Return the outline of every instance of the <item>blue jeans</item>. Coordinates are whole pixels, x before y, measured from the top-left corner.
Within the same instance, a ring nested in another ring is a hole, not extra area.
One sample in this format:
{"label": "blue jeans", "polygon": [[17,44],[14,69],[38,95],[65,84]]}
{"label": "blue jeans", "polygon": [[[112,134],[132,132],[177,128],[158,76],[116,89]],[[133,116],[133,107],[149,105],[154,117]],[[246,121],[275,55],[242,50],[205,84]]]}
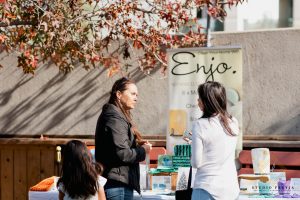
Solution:
{"label": "blue jeans", "polygon": [[211,194],[206,191],[206,190],[198,188],[193,188],[192,196],[192,200],[214,200],[214,199],[211,195]]}
{"label": "blue jeans", "polygon": [[133,189],[131,189],[127,187],[112,187],[114,188],[109,188],[105,189],[105,193],[106,197],[107,200],[133,200]]}

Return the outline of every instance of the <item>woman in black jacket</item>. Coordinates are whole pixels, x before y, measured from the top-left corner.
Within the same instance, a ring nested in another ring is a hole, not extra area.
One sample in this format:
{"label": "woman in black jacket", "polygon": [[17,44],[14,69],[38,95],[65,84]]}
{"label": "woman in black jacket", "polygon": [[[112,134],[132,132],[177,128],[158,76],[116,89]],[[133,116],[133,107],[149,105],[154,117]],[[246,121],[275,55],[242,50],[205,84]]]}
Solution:
{"label": "woman in black jacket", "polygon": [[95,155],[96,161],[104,165],[104,171],[103,176],[108,179],[104,187],[107,200],[123,199],[129,200],[133,199],[133,189],[140,193],[139,178],[140,178],[139,169],[139,162],[145,160],[145,156],[152,148],[151,144],[141,139],[141,135],[133,124],[131,119],[130,110],[134,108],[137,101],[138,92],[135,84],[130,80],[126,78],[121,78],[114,83],[108,103],[103,106],[101,115],[98,118],[95,137]]}

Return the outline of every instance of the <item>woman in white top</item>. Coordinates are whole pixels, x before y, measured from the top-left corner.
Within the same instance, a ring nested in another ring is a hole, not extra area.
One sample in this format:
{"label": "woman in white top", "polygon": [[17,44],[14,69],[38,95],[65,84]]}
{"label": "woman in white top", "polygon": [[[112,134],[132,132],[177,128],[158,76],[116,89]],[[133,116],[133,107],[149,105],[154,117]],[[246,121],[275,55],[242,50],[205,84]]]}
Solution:
{"label": "woman in white top", "polygon": [[193,168],[197,168],[192,195],[192,200],[233,200],[238,199],[239,189],[235,164],[235,150],[237,142],[239,130],[237,120],[230,115],[227,111],[227,104],[225,88],[220,83],[208,81],[198,87],[198,93],[199,97],[198,102],[199,107],[204,115],[193,124],[192,135],[192,164]]}
{"label": "woman in white top", "polygon": [[59,200],[106,200],[104,189],[103,187],[106,183],[106,179],[100,175],[102,171],[102,166],[98,163],[94,163],[91,152],[90,152],[85,144],[78,140],[70,140],[66,145],[63,150],[62,169],[61,177],[59,179],[57,185],[59,192]]}

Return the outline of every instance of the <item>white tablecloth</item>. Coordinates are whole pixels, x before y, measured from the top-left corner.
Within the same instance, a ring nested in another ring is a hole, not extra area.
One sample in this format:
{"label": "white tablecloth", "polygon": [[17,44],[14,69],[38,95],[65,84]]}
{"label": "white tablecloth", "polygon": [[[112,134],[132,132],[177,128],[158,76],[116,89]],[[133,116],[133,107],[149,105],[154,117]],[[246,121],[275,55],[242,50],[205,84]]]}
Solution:
{"label": "white tablecloth", "polygon": [[[139,194],[135,192],[134,195],[134,200],[175,200],[175,196],[173,195],[168,195],[150,191],[146,191],[141,193],[143,194],[140,196]],[[29,191],[29,200],[58,200],[58,191],[56,190],[52,190],[54,191],[43,192]]]}
{"label": "white tablecloth", "polygon": [[29,200],[58,200],[58,191],[56,190],[54,191],[41,192],[33,191],[29,191],[28,198],[29,196]]}
{"label": "white tablecloth", "polygon": [[[175,196],[173,195],[160,194],[156,192],[148,191],[144,191],[146,192],[142,192],[142,196],[135,192],[134,195],[134,200],[175,200]],[[52,191],[44,192],[37,192],[29,191],[29,200],[58,200],[58,191],[56,190]],[[238,200],[264,200],[262,199],[271,200],[284,200],[287,198],[256,198],[250,197],[246,195],[240,195]],[[300,198],[291,198],[291,200],[300,200]]]}

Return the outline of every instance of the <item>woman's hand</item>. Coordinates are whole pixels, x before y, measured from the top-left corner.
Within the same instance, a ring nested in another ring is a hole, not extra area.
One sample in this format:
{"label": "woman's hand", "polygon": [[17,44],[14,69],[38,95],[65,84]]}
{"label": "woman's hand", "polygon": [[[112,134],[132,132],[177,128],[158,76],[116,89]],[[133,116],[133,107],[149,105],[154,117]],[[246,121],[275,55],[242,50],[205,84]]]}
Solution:
{"label": "woman's hand", "polygon": [[183,139],[184,140],[189,144],[193,143],[192,142],[192,132],[191,131],[189,132],[184,134]]}
{"label": "woman's hand", "polygon": [[145,150],[147,154],[149,153],[152,148],[152,144],[150,144],[147,140],[142,146]]}
{"label": "woman's hand", "polygon": [[137,140],[137,144],[140,146],[141,146],[146,143],[148,142],[145,140]]}

